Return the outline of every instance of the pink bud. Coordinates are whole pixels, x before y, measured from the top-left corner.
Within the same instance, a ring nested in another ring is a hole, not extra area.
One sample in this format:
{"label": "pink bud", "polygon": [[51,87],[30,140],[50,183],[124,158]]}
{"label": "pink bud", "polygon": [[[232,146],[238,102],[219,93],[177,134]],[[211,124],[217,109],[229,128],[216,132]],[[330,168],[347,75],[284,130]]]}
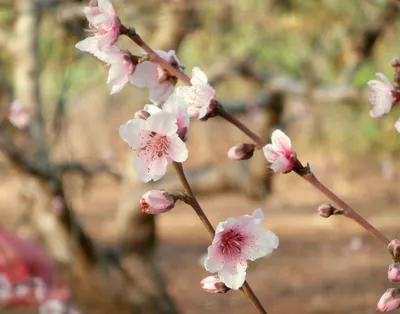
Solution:
{"label": "pink bud", "polygon": [[400,257],[400,241],[398,239],[394,239],[388,244],[388,248],[387,246],[389,253],[394,257],[392,258],[399,259]]}
{"label": "pink bud", "polygon": [[398,263],[392,263],[388,268],[388,277],[389,281],[395,282],[400,281],[400,264]]}
{"label": "pink bud", "polygon": [[319,206],[317,210],[319,215],[324,218],[328,218],[336,213],[336,208],[329,204],[323,204]]}
{"label": "pink bud", "polygon": [[203,279],[200,283],[204,291],[211,293],[220,294],[228,292],[230,290],[220,279],[218,275],[213,275],[215,276],[209,276]]}
{"label": "pink bud", "polygon": [[228,157],[231,159],[236,160],[245,160],[250,159],[253,155],[255,147],[255,145],[253,144],[242,143],[236,145],[229,149],[228,153]]}
{"label": "pink bud", "polygon": [[141,208],[143,213],[152,214],[158,214],[166,212],[173,208],[177,198],[173,195],[170,194],[166,191],[161,189],[159,190],[153,190],[149,191],[143,195],[140,201]]}
{"label": "pink bud", "polygon": [[394,57],[393,59],[392,57],[391,63],[392,67],[397,68],[395,67],[400,67],[400,58],[396,57]]}
{"label": "pink bud", "polygon": [[387,312],[392,311],[399,308],[400,306],[400,290],[398,289],[392,288],[390,289],[389,289],[384,293],[380,299],[377,304],[377,308],[382,312]]}
{"label": "pink bud", "polygon": [[145,120],[150,116],[149,112],[148,112],[144,110],[137,110],[139,111],[135,112],[134,117],[136,119],[141,119]]}

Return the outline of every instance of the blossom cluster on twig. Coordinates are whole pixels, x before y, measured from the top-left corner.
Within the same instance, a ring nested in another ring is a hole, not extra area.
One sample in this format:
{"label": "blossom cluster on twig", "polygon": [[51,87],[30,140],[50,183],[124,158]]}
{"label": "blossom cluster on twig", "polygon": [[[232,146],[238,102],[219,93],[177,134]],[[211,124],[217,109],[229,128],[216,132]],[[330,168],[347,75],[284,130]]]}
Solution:
{"label": "blossom cluster on twig", "polygon": [[[184,68],[174,51],[161,51],[150,48],[134,29],[124,26],[109,0],[92,0],[84,10],[93,35],[75,45],[79,50],[91,53],[110,67],[107,82],[111,87],[111,94],[116,93],[129,83],[139,88],[147,88],[149,92],[149,104],[145,104],[133,117],[119,128],[119,135],[136,153],[133,162],[133,167],[140,180],[144,182],[160,180],[164,175],[168,166],[173,164],[184,190],[182,194],[174,194],[164,190],[150,190],[141,197],[140,205],[144,214],[162,214],[173,209],[177,201],[183,201],[193,208],[212,238],[204,264],[205,270],[216,274],[202,279],[201,285],[205,291],[213,293],[225,293],[231,290],[241,290],[251,301],[260,313],[267,313],[245,279],[248,262],[271,254],[279,245],[278,237],[272,232],[262,227],[264,212],[258,208],[250,215],[244,215],[238,218],[230,218],[218,224],[215,230],[197,200],[185,175],[182,164],[187,160],[189,153],[186,144],[189,138],[190,119],[206,120],[218,116],[235,126],[248,136],[254,142],[237,144],[228,151],[228,158],[235,160],[245,160],[251,158],[256,150],[261,150],[275,173],[294,173],[298,175],[336,204],[337,208],[329,204],[321,205],[318,211],[325,218],[335,215],[342,215],[353,220],[374,236],[383,244],[387,245],[390,241],[351,207],[319,181],[312,172],[308,164],[303,165],[292,148],[291,139],[283,132],[277,129],[272,133],[271,144],[267,143],[225,110],[216,97],[216,91],[208,82],[206,74],[198,67],[193,67],[191,79],[184,72]],[[399,85],[400,75],[395,76],[394,85],[382,74],[377,74],[383,82],[374,80],[367,83],[371,90],[369,100],[373,106],[370,112],[372,117],[379,117],[390,112],[400,99]],[[120,35],[126,35],[144,51],[142,55],[134,55],[115,46]],[[398,290],[386,293],[378,303],[378,308],[382,311],[397,308],[392,302]],[[389,269],[389,278],[396,279],[400,277],[398,263]],[[396,71],[400,64],[397,59],[391,63]],[[176,86],[178,79],[187,86]],[[400,132],[400,122],[396,122],[396,127]]]}

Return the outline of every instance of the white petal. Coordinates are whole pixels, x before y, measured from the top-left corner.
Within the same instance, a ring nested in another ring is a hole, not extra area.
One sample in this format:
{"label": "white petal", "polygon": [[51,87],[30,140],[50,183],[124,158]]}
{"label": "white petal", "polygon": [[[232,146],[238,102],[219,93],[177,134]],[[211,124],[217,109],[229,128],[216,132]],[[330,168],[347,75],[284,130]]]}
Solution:
{"label": "white petal", "polygon": [[277,159],[278,159],[280,155],[276,152],[272,144],[268,144],[263,147],[263,151],[264,155],[268,162],[272,163]]}
{"label": "white petal", "polygon": [[159,84],[154,87],[150,88],[150,91],[149,98],[154,104],[159,105],[165,102],[170,96],[173,92],[174,90],[174,86],[169,82],[166,82]]}
{"label": "white petal", "polygon": [[157,106],[155,105],[147,104],[144,106],[144,110],[148,112],[151,116],[152,115],[158,112],[162,111],[162,109],[161,109]]}
{"label": "white petal", "polygon": [[168,154],[172,159],[174,161],[179,162],[183,162],[187,159],[188,155],[188,150],[185,143],[181,140],[177,134],[174,134],[168,138],[170,145],[168,150]]}
{"label": "white petal", "polygon": [[195,85],[195,84],[204,83],[208,83],[208,79],[204,72],[199,68],[198,67],[194,67],[192,70],[192,76],[191,83]]}
{"label": "white petal", "polygon": [[161,157],[153,160],[149,165],[149,174],[151,178],[155,181],[159,180],[161,178],[165,175],[167,166],[168,166],[168,162],[166,158],[165,157]]}
{"label": "white petal", "polygon": [[391,87],[392,85],[392,84],[386,76],[382,73],[378,72],[377,74],[376,72],[376,76],[378,76],[387,86]]}
{"label": "white petal", "polygon": [[284,172],[292,168],[292,164],[291,163],[285,156],[281,155],[279,158],[274,161],[270,167],[274,172]]}
{"label": "white petal", "polygon": [[245,260],[239,261],[241,260],[235,261],[230,260],[228,264],[227,262],[222,269],[218,272],[218,274],[222,282],[228,287],[234,290],[238,290],[243,284],[245,280],[246,275],[247,263]]}
{"label": "white petal", "polygon": [[141,119],[131,119],[126,123],[119,128],[119,134],[122,139],[133,149],[137,149],[140,148],[141,144],[141,134],[145,125],[145,121]]}
{"label": "white petal", "polygon": [[205,258],[204,266],[206,270],[212,273],[218,272],[219,271],[224,267],[225,263],[225,258],[223,254],[222,254],[218,245],[214,244],[208,247],[208,255],[206,259]]}
{"label": "white petal", "polygon": [[159,67],[155,64],[147,61],[136,66],[135,70],[130,79],[130,82],[134,85],[140,88],[151,88],[157,85],[158,85],[158,79],[159,79],[157,67]]}
{"label": "white petal", "polygon": [[137,175],[140,180],[145,183],[149,182],[151,179],[148,169],[148,164],[145,157],[141,154],[140,154],[134,158],[133,163],[134,168]]}
{"label": "white petal", "polygon": [[163,135],[168,136],[176,133],[177,129],[176,118],[171,114],[167,112],[162,111],[151,115],[146,121],[145,119],[146,128],[151,131],[153,131],[160,135]]}
{"label": "white petal", "polygon": [[271,139],[272,143],[279,151],[280,152],[284,153],[285,152],[291,151],[291,143],[290,139],[285,133],[278,129],[272,133]]}
{"label": "white petal", "polygon": [[264,214],[261,208],[258,208],[253,212],[252,217],[254,219],[255,223],[260,224],[264,218]]}

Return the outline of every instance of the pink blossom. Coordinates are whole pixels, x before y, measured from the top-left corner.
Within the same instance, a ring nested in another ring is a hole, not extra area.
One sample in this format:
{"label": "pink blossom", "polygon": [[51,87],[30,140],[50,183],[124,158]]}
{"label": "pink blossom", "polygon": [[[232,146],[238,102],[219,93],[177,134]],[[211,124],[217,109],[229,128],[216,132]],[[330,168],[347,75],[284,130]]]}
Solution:
{"label": "pink blossom", "polygon": [[209,276],[203,279],[200,283],[204,291],[211,293],[217,293],[215,294],[225,293],[230,290],[220,279],[219,276],[215,275],[213,276]]}
{"label": "pink blossom", "polygon": [[374,118],[378,118],[385,114],[389,113],[393,105],[394,99],[392,91],[394,91],[394,87],[385,75],[381,73],[375,73],[382,81],[375,80],[371,80],[367,83],[370,89],[368,97],[369,102],[374,106],[370,111],[370,116]]}
{"label": "pink blossom", "polygon": [[198,67],[194,67],[192,70],[192,77],[191,82],[192,86],[180,86],[175,89],[175,94],[184,99],[188,109],[189,116],[195,118],[201,119],[205,117],[207,113],[211,112],[211,102],[215,96],[215,89],[211,87],[208,83],[208,79],[204,72]]}
{"label": "pink blossom", "polygon": [[112,46],[117,40],[120,33],[120,21],[112,5],[111,1],[107,0],[94,0],[96,1],[91,1],[88,7],[84,7],[84,12],[88,20],[90,28],[91,28],[94,35],[76,44],[76,48],[80,50],[95,54],[104,49]]}
{"label": "pink blossom", "polygon": [[151,180],[157,181],[165,174],[166,168],[172,161],[181,162],[185,161],[188,156],[188,151],[185,144],[176,133],[178,128],[176,117],[169,112],[161,111],[150,116],[147,120],[139,119],[134,119],[130,120],[119,128],[119,133],[122,139],[133,149],[138,151],[138,155],[134,158],[134,168],[138,176],[143,182],[147,182]]}
{"label": "pink blossom", "polygon": [[[166,71],[155,63],[149,61],[145,61],[137,65],[135,71],[130,80],[132,84],[140,88],[148,88],[150,92],[149,99],[156,105],[160,105],[164,103],[172,93],[174,91],[174,87],[176,83],[176,78],[169,77]],[[168,62],[181,72],[183,68],[176,56],[175,51],[171,50],[167,52],[160,50],[155,50],[156,53],[163,59]]]}
{"label": "pink blossom", "polygon": [[16,99],[11,104],[9,113],[8,118],[10,123],[14,126],[20,129],[25,129],[29,126],[30,122],[30,116],[27,109],[25,108],[24,107],[20,101]]}
{"label": "pink blossom", "polygon": [[382,312],[387,312],[395,310],[399,308],[400,306],[400,300],[399,295],[400,297],[400,290],[398,289],[393,288],[389,289],[384,293],[380,299],[377,304],[377,308]]}
{"label": "pink blossom", "polygon": [[400,281],[400,264],[398,263],[392,263],[388,268],[388,277],[389,281],[396,282]]}
{"label": "pink blossom", "polygon": [[272,134],[271,140],[273,144],[268,144],[263,147],[263,151],[266,159],[271,163],[271,169],[276,172],[286,172],[292,170],[294,164],[295,154],[292,150],[290,138],[284,133],[280,130],[275,130]]}
{"label": "pink blossom", "polygon": [[166,212],[173,208],[175,204],[176,198],[170,194],[166,191],[161,189],[162,190],[153,190],[149,191],[142,196],[140,202],[142,212],[150,214],[158,214]]}
{"label": "pink blossom", "polygon": [[242,286],[245,280],[247,265],[247,260],[254,260],[269,254],[278,247],[279,241],[278,237],[270,231],[262,228],[261,223],[264,217],[264,215],[261,209],[256,209],[252,216],[244,215],[237,219],[231,218],[223,222],[219,223],[216,229],[216,233],[211,246],[208,247],[208,255],[204,263],[206,270],[213,273],[218,272],[218,276],[225,285],[230,288],[236,290]]}
{"label": "pink blossom", "polygon": [[176,95],[172,94],[167,100],[161,108],[154,105],[145,105],[144,110],[151,115],[157,112],[162,111],[168,112],[172,114],[176,118],[177,124],[178,130],[177,128],[177,133],[184,142],[187,141],[188,133],[189,126],[190,120],[188,115],[186,106],[182,99]]}
{"label": "pink blossom", "polygon": [[114,46],[113,46],[95,54],[96,57],[106,63],[110,66],[109,73],[107,81],[108,84],[112,85],[111,94],[114,94],[122,90],[125,85],[130,81],[133,74],[135,70],[135,65],[132,59],[133,57],[128,51],[122,50]]}

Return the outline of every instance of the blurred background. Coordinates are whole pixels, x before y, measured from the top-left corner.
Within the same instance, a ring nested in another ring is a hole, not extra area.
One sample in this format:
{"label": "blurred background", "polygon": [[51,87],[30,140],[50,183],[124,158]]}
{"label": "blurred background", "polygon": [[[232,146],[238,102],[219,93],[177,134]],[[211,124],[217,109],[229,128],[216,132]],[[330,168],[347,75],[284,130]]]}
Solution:
{"label": "blurred background", "polygon": [[[0,277],[0,292],[12,291],[10,296],[0,293],[1,311],[5,313],[36,313],[39,302],[28,298],[39,289],[32,280],[39,278],[45,282],[47,298],[64,303],[64,312],[153,314],[202,313],[257,313],[239,291],[217,296],[204,292],[199,283],[208,274],[201,265],[210,240],[192,209],[181,204],[170,212],[156,217],[142,214],[138,202],[142,193],[155,188],[181,191],[172,170],[160,182],[143,185],[133,173],[131,151],[118,135],[117,129],[148,102],[148,92],[128,85],[118,94],[110,96],[106,80],[108,68],[94,57],[76,50],[75,44],[86,37],[88,26],[82,10],[87,1],[71,0],[0,0],[0,273],[5,274],[14,287],[10,290]],[[386,0],[345,1],[329,0],[196,0],[113,0],[115,8],[123,24],[132,26],[155,49],[175,49],[189,76],[194,65],[203,69],[225,107],[267,140],[273,128],[281,128],[289,135],[301,162],[309,162],[317,177],[363,215],[389,238],[398,236],[399,166],[400,141],[393,125],[397,118],[395,111],[379,120],[370,119],[366,84],[378,72],[383,72],[392,80],[391,58],[399,56],[399,2]],[[294,174],[272,176],[260,152],[247,162],[233,162],[226,157],[227,149],[248,139],[221,119],[216,118],[205,122],[193,121],[189,135],[189,158],[185,166],[200,202],[213,224],[263,208],[266,215],[265,226],[280,236],[281,247],[270,257],[251,263],[248,272],[248,281],[269,313],[376,313],[376,303],[384,291],[392,286],[386,279],[386,268],[391,261],[386,249],[352,222],[340,217],[320,218],[315,211],[326,199]],[[130,40],[121,37],[117,45],[136,53],[140,52]],[[15,288],[20,284],[29,288],[24,297],[18,296]],[[51,313],[62,313],[57,306]]]}

